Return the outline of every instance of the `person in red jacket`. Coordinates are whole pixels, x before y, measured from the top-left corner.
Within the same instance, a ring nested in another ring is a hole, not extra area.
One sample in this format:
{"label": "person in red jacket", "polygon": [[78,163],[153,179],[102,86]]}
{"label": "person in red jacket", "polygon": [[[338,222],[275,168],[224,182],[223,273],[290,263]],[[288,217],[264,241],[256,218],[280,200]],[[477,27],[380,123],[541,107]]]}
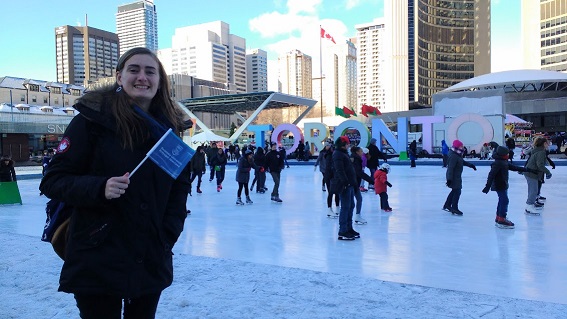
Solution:
{"label": "person in red jacket", "polygon": [[387,187],[392,187],[392,184],[388,182],[387,174],[389,173],[390,169],[390,165],[384,162],[380,167],[374,174],[374,185],[375,193],[380,196],[380,203],[381,209],[387,212],[392,212],[392,208],[390,207],[388,202]]}

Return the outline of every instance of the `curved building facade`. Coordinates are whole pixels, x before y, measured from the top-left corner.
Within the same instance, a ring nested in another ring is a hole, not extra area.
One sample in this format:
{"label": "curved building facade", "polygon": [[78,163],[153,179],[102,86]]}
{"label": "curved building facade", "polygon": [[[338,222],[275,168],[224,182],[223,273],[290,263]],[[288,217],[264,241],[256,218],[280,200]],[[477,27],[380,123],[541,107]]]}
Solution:
{"label": "curved building facade", "polygon": [[457,1],[441,1],[418,0],[417,15],[418,24],[417,53],[418,103],[430,106],[433,94],[467,79],[490,72],[490,1],[461,0]]}

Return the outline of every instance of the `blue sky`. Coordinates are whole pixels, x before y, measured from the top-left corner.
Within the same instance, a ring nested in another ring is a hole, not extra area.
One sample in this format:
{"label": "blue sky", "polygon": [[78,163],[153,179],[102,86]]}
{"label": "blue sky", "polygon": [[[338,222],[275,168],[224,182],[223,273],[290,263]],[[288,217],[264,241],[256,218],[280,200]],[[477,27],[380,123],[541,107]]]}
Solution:
{"label": "blue sky", "polygon": [[[296,48],[312,55],[318,55],[318,28],[320,24],[339,41],[355,35],[355,25],[370,22],[375,18],[383,16],[383,0],[245,0],[241,1],[227,0],[197,1],[177,0],[153,0],[157,7],[158,19],[159,48],[168,48],[171,44],[171,38],[176,28],[219,20],[226,22],[230,25],[230,32],[246,39],[248,48],[260,48],[269,52],[269,59],[275,59],[280,51],[288,51]],[[115,15],[118,5],[133,2],[129,0],[67,0],[51,1],[29,0],[4,0],[2,4],[2,24],[5,28],[0,34],[1,49],[0,54],[0,76],[11,76],[51,81],[56,80],[54,28],[64,25],[85,25],[85,15],[88,14],[88,26],[112,32],[116,32]],[[500,71],[520,67],[521,56],[516,55],[520,51],[520,0],[492,0],[492,71]]]}

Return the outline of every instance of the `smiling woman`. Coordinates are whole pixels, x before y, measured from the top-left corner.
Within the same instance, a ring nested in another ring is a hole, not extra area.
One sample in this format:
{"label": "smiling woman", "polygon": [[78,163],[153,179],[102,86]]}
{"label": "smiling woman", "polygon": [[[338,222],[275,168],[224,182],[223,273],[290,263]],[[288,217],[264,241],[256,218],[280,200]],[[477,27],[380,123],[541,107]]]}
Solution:
{"label": "smiling woman", "polygon": [[167,77],[161,64],[153,52],[145,48],[133,48],[122,55],[118,62],[115,85],[86,93],[74,107],[80,112],[71,122],[64,133],[65,148],[60,145],[40,185],[40,189],[47,197],[61,201],[73,207],[60,282],[60,291],[74,294],[82,318],[120,318],[124,299],[124,317],[153,318],[163,289],[171,285],[173,277],[172,249],[182,231],[186,214],[186,202],[189,189],[188,171],[184,171],[174,180],[159,167],[150,163],[141,165],[131,180],[129,172],[138,165],[168,128],[178,132],[183,129],[182,117],[179,109],[171,99]]}

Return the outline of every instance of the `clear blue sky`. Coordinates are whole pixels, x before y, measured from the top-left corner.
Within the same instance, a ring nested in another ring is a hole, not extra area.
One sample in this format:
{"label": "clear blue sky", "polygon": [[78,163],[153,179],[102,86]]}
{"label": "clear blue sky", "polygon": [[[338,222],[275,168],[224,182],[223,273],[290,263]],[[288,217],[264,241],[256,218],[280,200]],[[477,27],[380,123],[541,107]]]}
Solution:
{"label": "clear blue sky", "polygon": [[[205,1],[169,0],[155,0],[158,16],[159,48],[171,47],[171,38],[176,28],[202,23],[221,20],[229,24],[231,33],[246,38],[248,48],[260,48],[269,52],[269,59],[275,59],[278,51],[297,48],[311,55],[317,55],[313,39],[317,39],[320,24],[338,40],[356,35],[354,25],[370,22],[375,18],[383,16],[383,0],[247,0],[243,1],[225,0]],[[116,33],[115,14],[119,5],[134,2],[129,0],[65,0],[53,1],[27,0],[3,0],[2,5],[2,24],[5,28],[0,34],[0,76],[11,76],[50,81],[56,81],[54,28],[64,25],[85,25],[85,15],[88,15],[88,26]],[[520,40],[520,0],[492,0],[492,33],[493,71],[514,67],[514,63],[521,61],[517,56]]]}

